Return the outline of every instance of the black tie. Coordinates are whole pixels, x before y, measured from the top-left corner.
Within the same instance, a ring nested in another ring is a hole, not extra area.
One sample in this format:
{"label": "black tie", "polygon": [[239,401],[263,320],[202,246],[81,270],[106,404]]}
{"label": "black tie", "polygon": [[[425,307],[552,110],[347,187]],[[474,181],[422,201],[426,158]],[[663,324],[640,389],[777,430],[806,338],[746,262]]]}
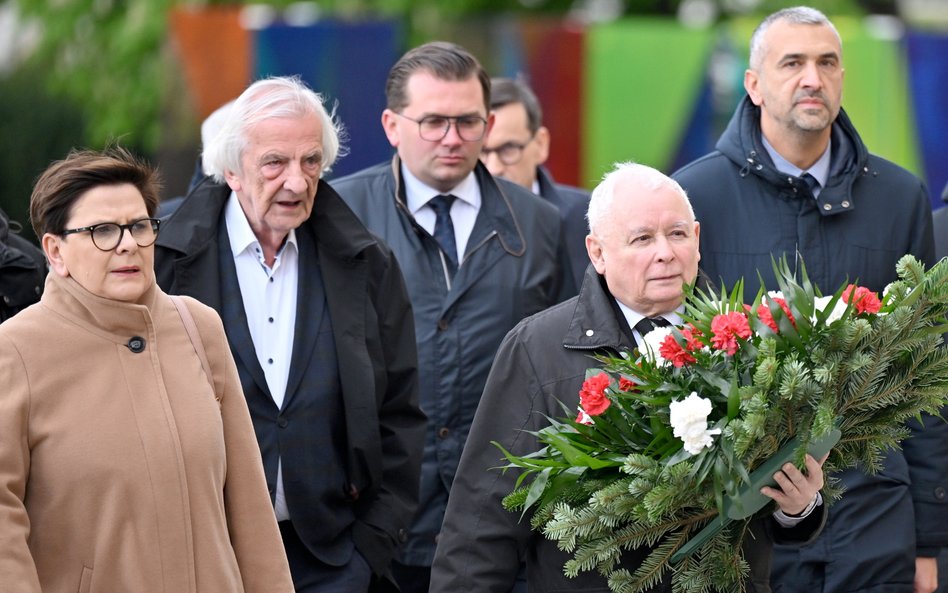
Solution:
{"label": "black tie", "polygon": [[448,263],[449,272],[453,277],[458,265],[457,258],[458,258],[454,227],[450,214],[450,207],[457,197],[452,195],[438,195],[429,200],[428,205],[435,211],[436,219],[433,236],[440,246]]}
{"label": "black tie", "polygon": [[801,178],[806,184],[810,190],[815,198],[821,186],[819,182],[814,176],[809,173],[802,173]]}
{"label": "black tie", "polygon": [[634,329],[643,337],[649,333],[657,327],[666,327],[672,325],[664,317],[656,317],[652,318],[648,317],[644,317],[635,325]]}

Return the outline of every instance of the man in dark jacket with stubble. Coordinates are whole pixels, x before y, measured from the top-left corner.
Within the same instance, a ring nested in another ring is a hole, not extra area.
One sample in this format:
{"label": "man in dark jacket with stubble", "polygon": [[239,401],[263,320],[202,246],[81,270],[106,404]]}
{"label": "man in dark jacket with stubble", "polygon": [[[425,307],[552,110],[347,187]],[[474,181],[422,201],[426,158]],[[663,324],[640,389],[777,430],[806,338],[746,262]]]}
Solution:
{"label": "man in dark jacket with stubble", "polygon": [[[541,534],[530,530],[530,518],[504,509],[501,500],[514,489],[518,471],[496,471],[503,462],[493,440],[515,455],[524,456],[541,448],[533,434],[549,424],[547,418],[563,417],[562,404],[575,411],[586,369],[596,365],[595,355],[614,356],[633,349],[654,324],[680,324],[684,284],[694,283],[698,273],[699,226],[679,185],[656,170],[639,164],[622,164],[593,191],[589,209],[590,233],[586,240],[589,264],[579,296],[522,321],[506,336],[498,352],[469,436],[451,495],[433,568],[431,593],[510,592],[524,560],[528,593],[608,593],[606,579],[593,569],[572,579],[563,575],[563,565],[570,556]],[[772,540],[797,543],[807,542],[819,531],[826,516],[819,493],[824,481],[820,463],[807,455],[806,475],[789,463],[775,476],[782,489],[764,489],[779,505],[779,512],[751,523],[753,535],[743,550],[751,569],[746,591],[767,593]],[[636,549],[624,553],[621,565],[634,573],[650,550]],[[652,593],[670,593],[670,581],[667,576]]]}
{"label": "man in dark jacket with stubble", "polygon": [[[747,93],[713,152],[672,175],[688,191],[702,227],[702,268],[714,281],[731,285],[743,276],[747,295],[758,289],[758,271],[769,286],[776,286],[770,258],[801,255],[810,279],[825,292],[835,290],[844,282],[856,282],[878,292],[896,278],[895,264],[907,252],[930,265],[933,261],[932,221],[926,189],[920,180],[892,163],[869,153],[840,105],[843,79],[842,45],[835,27],[822,13],[809,7],[782,10],[766,18],[753,34],[750,45],[750,62],[744,82]],[[814,544],[803,548],[775,548],[773,590],[785,593],[931,593],[937,586],[936,555],[948,542],[948,427],[942,419],[924,417],[922,423],[911,423],[912,436],[885,457],[881,473],[871,476],[857,468],[837,475],[845,489],[842,500],[832,506],[827,528]]]}
{"label": "man in dark jacket with stubble", "polygon": [[489,110],[490,79],[477,60],[468,51],[451,43],[433,42],[408,51],[392,68],[386,85],[387,105],[381,120],[388,139],[397,152],[393,160],[332,182],[335,188],[366,226],[390,245],[404,273],[413,308],[418,345],[421,405],[429,420],[422,470],[420,503],[406,543],[394,567],[402,593],[427,593],[430,571],[451,484],[496,349],[506,332],[523,318],[556,303],[572,279],[564,267],[559,215],[557,209],[518,185],[492,177],[478,159],[494,118]]}

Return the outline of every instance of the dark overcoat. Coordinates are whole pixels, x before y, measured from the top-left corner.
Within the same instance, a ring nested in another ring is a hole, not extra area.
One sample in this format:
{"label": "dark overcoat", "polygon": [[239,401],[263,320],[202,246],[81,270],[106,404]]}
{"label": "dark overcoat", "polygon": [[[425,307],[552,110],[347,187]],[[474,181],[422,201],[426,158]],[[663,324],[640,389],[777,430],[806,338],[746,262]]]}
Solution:
{"label": "dark overcoat", "polygon": [[[417,367],[412,312],[398,264],[389,249],[369,233],[327,183],[319,181],[312,213],[298,230],[314,238],[336,347],[344,413],[347,448],[345,460],[355,519],[351,534],[356,548],[364,556],[377,576],[386,570],[397,546],[406,539],[408,525],[417,503],[421,451],[425,420],[418,406]],[[314,439],[305,422],[294,421],[294,398],[305,398],[306,386],[320,379],[309,376],[316,331],[310,318],[306,275],[300,274],[297,323],[284,407],[278,410],[270,395],[245,320],[226,328],[252,416],[272,498],[275,491],[278,461],[282,457],[285,466],[316,467],[323,452],[308,443]],[[219,252],[223,240],[219,232],[225,204],[232,191],[225,185],[206,180],[196,187],[163,227],[156,246],[156,272],[158,283],[170,293],[190,295],[220,312],[237,302],[236,315],[244,315],[239,295],[224,290]],[[321,525],[312,520],[312,503],[294,505],[294,501],[312,501],[318,474],[304,480],[284,481],[290,513],[301,538],[309,547],[321,539]],[[301,267],[313,255],[300,252]]]}
{"label": "dark overcoat", "polygon": [[[673,175],[689,194],[701,229],[701,267],[713,280],[731,286],[742,276],[745,280],[745,299],[753,298],[758,286],[758,270],[770,290],[776,288],[770,257],[802,255],[809,278],[825,292],[833,292],[844,282],[856,282],[878,292],[896,278],[895,264],[904,254],[911,253],[930,266],[933,261],[932,219],[926,189],[918,178],[892,163],[869,153],[843,109],[832,127],[830,176],[816,199],[801,178],[778,172],[761,142],[760,110],[745,96],[713,152],[684,167]],[[948,423],[926,415],[922,424],[910,423],[913,436],[886,457],[882,471],[872,477],[855,468],[839,475],[846,490],[843,499],[832,507],[826,531],[811,547],[776,550],[774,565],[774,591],[890,593],[912,590],[916,556],[935,556],[948,541]]]}

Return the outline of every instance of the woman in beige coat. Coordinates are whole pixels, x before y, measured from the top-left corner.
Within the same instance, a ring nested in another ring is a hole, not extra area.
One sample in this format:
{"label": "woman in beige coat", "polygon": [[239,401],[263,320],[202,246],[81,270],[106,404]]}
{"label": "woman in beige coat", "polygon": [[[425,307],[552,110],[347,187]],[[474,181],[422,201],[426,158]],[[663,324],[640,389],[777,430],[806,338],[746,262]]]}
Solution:
{"label": "woman in beige coat", "polygon": [[37,182],[30,203],[31,220],[51,266],[42,300],[0,326],[0,593],[292,593],[293,587],[267,490],[253,429],[221,322],[214,311],[189,298],[183,311],[154,283],[153,244],[158,231],[156,172],[118,147],[105,152],[78,152],[52,165]]}

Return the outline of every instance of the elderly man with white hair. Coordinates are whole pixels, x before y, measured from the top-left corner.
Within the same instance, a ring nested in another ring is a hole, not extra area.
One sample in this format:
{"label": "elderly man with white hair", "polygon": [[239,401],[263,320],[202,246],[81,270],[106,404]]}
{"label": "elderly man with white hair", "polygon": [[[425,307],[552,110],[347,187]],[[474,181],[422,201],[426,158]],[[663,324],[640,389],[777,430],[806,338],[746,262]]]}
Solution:
{"label": "elderly man with white hair", "polygon": [[[540,448],[532,433],[544,427],[547,417],[562,417],[561,403],[575,409],[587,368],[596,364],[592,356],[631,350],[654,325],[681,323],[683,285],[695,282],[698,274],[700,228],[684,191],[675,181],[647,166],[629,163],[617,165],[593,192],[587,213],[591,231],[585,241],[590,261],[579,296],[523,320],[506,336],[497,354],[464,451],[449,502],[433,567],[431,593],[508,592],[515,585],[521,562],[525,562],[527,587],[529,592],[609,591],[604,578],[593,570],[570,580],[562,572],[567,556],[554,543],[531,531],[528,518],[504,510],[500,500],[513,489],[517,472],[490,471],[503,463],[493,440],[515,455],[526,455]],[[758,521],[753,545],[744,547],[751,569],[748,591],[767,592],[772,540],[803,543],[816,536],[826,516],[818,494],[824,482],[820,463],[808,456],[806,474],[789,464],[782,471],[795,485],[792,496],[775,489],[772,493],[780,508],[773,520]],[[633,570],[644,560],[647,550],[627,551],[622,564]],[[671,591],[668,578],[653,590],[657,592]]]}
{"label": "elderly man with white hair", "polygon": [[165,225],[156,249],[156,277],[168,293],[189,295],[216,309],[221,316],[251,414],[271,496],[297,593],[364,592],[381,585],[416,507],[425,419],[418,406],[417,361],[411,308],[401,272],[391,251],[370,233],[322,176],[333,164],[340,150],[338,125],[324,108],[321,97],[295,78],[273,78],[255,82],[233,103],[220,129],[204,148],[203,161],[210,178],[197,186]]}

